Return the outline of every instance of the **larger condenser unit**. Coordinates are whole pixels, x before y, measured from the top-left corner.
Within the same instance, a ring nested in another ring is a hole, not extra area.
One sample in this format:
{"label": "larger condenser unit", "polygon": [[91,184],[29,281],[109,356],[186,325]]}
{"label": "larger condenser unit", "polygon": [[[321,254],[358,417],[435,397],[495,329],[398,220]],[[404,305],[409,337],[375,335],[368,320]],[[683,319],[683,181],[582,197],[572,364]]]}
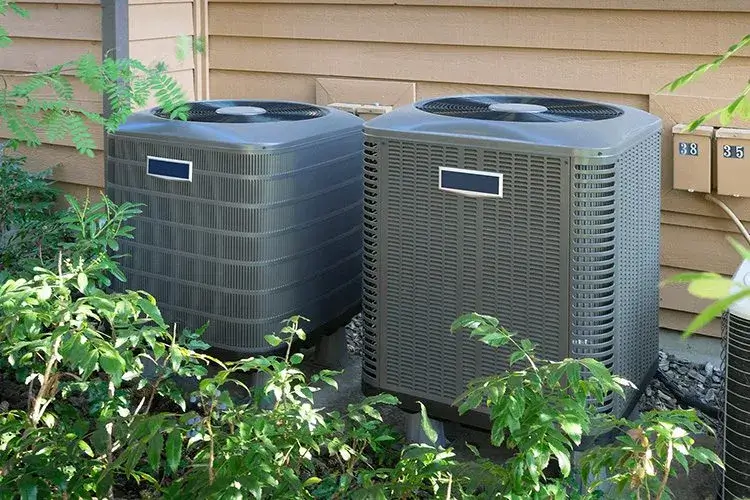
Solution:
{"label": "larger condenser unit", "polygon": [[213,347],[237,353],[261,353],[270,349],[263,336],[279,329],[281,320],[299,313],[311,321],[300,325],[310,332],[328,332],[342,326],[359,310],[361,298],[362,214],[362,119],[348,113],[303,103],[265,100],[191,101],[186,120],[171,119],[158,108],[134,114],[108,139],[106,193],[116,202],[144,203],[143,213],[134,219],[134,240],[123,240],[120,251],[129,255],[122,260],[128,288],[149,290],[156,298],[166,320],[191,329],[210,323],[203,338]]}
{"label": "larger condenser unit", "polygon": [[[661,119],[635,108],[568,99],[517,96],[476,95],[435,98],[415,103],[369,121],[364,126],[365,161],[363,314],[364,320],[363,388],[366,393],[387,392],[398,395],[406,410],[417,410],[416,401],[423,401],[433,416],[443,419],[459,419],[453,402],[471,379],[507,370],[507,351],[492,349],[462,334],[451,334],[450,325],[461,314],[474,311],[498,317],[504,327],[537,343],[540,355],[549,359],[592,357],[642,388],[654,374],[658,360],[660,180]],[[626,401],[611,395],[598,410],[623,415],[634,406],[637,395],[633,390]],[[483,427],[489,425],[485,410],[462,416],[462,422]]]}

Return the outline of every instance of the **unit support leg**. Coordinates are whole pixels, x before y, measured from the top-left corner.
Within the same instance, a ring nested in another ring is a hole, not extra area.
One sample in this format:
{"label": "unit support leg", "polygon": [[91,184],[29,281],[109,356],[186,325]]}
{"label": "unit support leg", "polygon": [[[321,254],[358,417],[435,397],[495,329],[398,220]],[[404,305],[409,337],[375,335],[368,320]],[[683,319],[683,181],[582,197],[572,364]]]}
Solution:
{"label": "unit support leg", "polygon": [[341,327],[336,331],[327,336],[323,336],[316,341],[314,359],[316,363],[325,366],[330,369],[340,369],[345,366],[348,353],[347,348],[346,331],[345,327]]}
{"label": "unit support leg", "polygon": [[[421,413],[408,413],[406,416],[406,424],[405,435],[407,442],[418,444],[431,444],[422,427],[421,418]],[[446,446],[447,442],[445,435],[443,422],[435,419],[429,418],[429,422],[433,428],[437,433],[437,441],[436,445],[442,447]]]}
{"label": "unit support leg", "polygon": [[[579,493],[584,494],[588,486],[594,482],[603,480],[607,478],[607,474],[604,471],[597,475],[592,474],[588,477],[585,478],[581,476],[580,471],[581,460],[583,456],[583,452],[579,451],[573,451],[572,464],[571,464],[576,485]],[[611,490],[611,483],[603,483],[596,488],[596,490],[600,491],[606,496]]]}
{"label": "unit support leg", "polygon": [[275,403],[275,398],[273,394],[263,394],[262,392],[265,385],[269,380],[270,378],[267,374],[261,371],[256,371],[252,377],[252,386],[256,393],[260,393],[260,400],[259,407],[262,409],[268,410],[272,409]]}

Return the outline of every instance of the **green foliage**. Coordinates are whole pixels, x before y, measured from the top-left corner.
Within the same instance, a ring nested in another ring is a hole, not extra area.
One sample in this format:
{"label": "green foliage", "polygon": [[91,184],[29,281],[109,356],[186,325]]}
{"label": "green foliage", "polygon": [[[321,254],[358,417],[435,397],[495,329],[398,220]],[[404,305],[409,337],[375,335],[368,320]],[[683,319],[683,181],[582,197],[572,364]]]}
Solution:
{"label": "green foliage", "polygon": [[[151,98],[174,119],[186,119],[187,96],[170,74],[164,62],[148,65],[134,59],[105,56],[101,64],[92,53],[86,53],[74,60],[57,65],[45,71],[26,75],[13,75],[23,81],[12,86],[3,76],[4,87],[0,92],[0,121],[6,125],[12,136],[7,145],[12,148],[24,145],[33,147],[41,145],[44,140],[54,142],[69,138],[80,153],[93,158],[96,147],[90,126],[103,126],[108,133],[116,130],[135,109],[145,107]],[[81,105],[74,95],[72,80],[78,80],[95,93],[102,94],[109,109],[107,115],[93,112]],[[180,37],[177,47],[178,59],[184,59],[189,52],[204,51],[205,40]],[[0,15],[5,16],[12,12],[21,17],[27,17],[28,13],[12,2],[0,0]],[[13,43],[6,29],[0,25],[0,48]]]}
{"label": "green foliage", "polygon": [[583,477],[606,473],[606,479],[594,481],[588,488],[596,488],[610,482],[619,498],[660,498],[673,496],[668,487],[668,479],[676,475],[677,469],[673,466],[676,461],[687,474],[690,467],[690,462],[722,467],[722,463],[715,453],[705,448],[694,446],[695,440],[689,435],[712,431],[704,423],[699,420],[693,411],[676,410],[672,411],[652,411],[644,414],[634,421],[623,419],[616,421],[617,425],[625,431],[614,444],[599,448],[594,452],[586,453],[581,462],[581,470]]}
{"label": "green foliage", "polygon": [[[750,120],[750,82],[749,82],[740,93],[730,104],[699,117],[688,124],[688,130],[693,130],[707,121],[718,115],[722,126],[726,126],[738,117],[746,120]],[[663,87],[660,91],[667,89],[672,92],[688,84],[708,72],[717,69],[730,57],[736,54],[745,48],[750,45],[750,33],[735,44],[730,47],[726,52],[712,61],[698,66],[693,70],[686,74],[681,76]]]}
{"label": "green foliage", "polygon": [[[596,408],[609,395],[624,397],[626,387],[634,387],[631,383],[614,375],[600,362],[590,358],[570,359],[554,362],[536,358],[533,344],[525,339],[519,342],[492,317],[473,313],[458,318],[451,327],[455,331],[468,328],[470,336],[493,347],[511,346],[510,361],[512,365],[523,363],[522,369],[473,381],[459,400],[459,412],[463,413],[484,404],[489,410],[492,423],[491,441],[494,446],[504,445],[514,453],[503,465],[492,465],[481,461],[469,468],[463,467],[465,477],[483,477],[482,485],[470,480],[463,489],[486,488],[489,483],[496,498],[597,498],[600,494],[601,481],[588,479],[607,471],[620,489],[619,494],[626,493],[636,499],[644,488],[659,494],[647,498],[659,498],[670,494],[660,479],[674,474],[672,459],[688,467],[689,461],[718,464],[718,457],[708,450],[694,447],[688,432],[697,432],[703,425],[693,412],[650,412],[633,422],[614,419],[598,412]],[[587,436],[595,436],[616,428],[628,429],[614,445],[589,447],[585,450],[579,475],[584,478],[581,489],[574,488],[572,451]],[[656,434],[655,438],[639,440],[636,447],[633,441],[634,429],[646,436]],[[551,461],[555,461],[559,470],[556,478],[546,474]],[[643,475],[658,476],[658,487],[654,489],[652,483]],[[494,481],[488,483],[487,470]],[[478,471],[470,475],[465,471]]]}
{"label": "green foliage", "polygon": [[[697,331],[706,326],[712,321],[723,314],[731,305],[750,296],[750,287],[741,283],[735,283],[731,278],[727,278],[715,273],[705,272],[681,273],[671,277],[663,282],[662,286],[679,283],[688,283],[688,290],[690,294],[700,298],[713,300],[691,322],[683,333],[683,338],[689,337]],[[729,241],[738,254],[745,260],[750,259],[750,251],[730,236]]]}
{"label": "green foliage", "polygon": [[133,227],[125,224],[126,220],[140,212],[138,205],[129,203],[116,205],[104,195],[99,202],[92,203],[87,199],[82,203],[70,195],[65,196],[69,206],[64,210],[53,210],[58,191],[47,182],[44,174],[31,174],[22,169],[22,159],[6,158],[2,161],[0,173],[0,192],[3,196],[0,211],[0,238],[0,283],[10,276],[32,277],[37,267],[55,269],[60,256],[64,261],[76,262],[89,259],[98,259],[99,267],[90,269],[90,279],[99,286],[108,286],[111,282],[110,275],[122,282],[126,279],[115,263],[120,256],[108,253],[119,249],[119,239],[132,237]]}
{"label": "green foliage", "polygon": [[[19,6],[14,2],[10,2],[7,0],[0,0],[0,15],[5,16],[9,13],[7,12],[10,11],[19,17],[24,18],[28,17],[28,11],[27,11]],[[12,42],[6,29],[2,26],[0,26],[0,48],[9,46]]]}
{"label": "green foliage", "polygon": [[[475,448],[473,460],[458,460],[454,449],[440,447],[424,406],[419,407],[427,444],[403,444],[399,435],[385,423],[381,408],[399,404],[394,396],[377,395],[347,405],[345,410],[327,410],[316,404],[315,395],[325,385],[337,390],[339,372],[323,370],[308,375],[303,368],[304,354],[295,349],[296,342],[307,339],[300,316],[293,316],[265,340],[284,354],[223,362],[208,355],[199,331],[181,331],[165,322],[153,297],[144,291],[107,292],[111,279],[124,279],[117,263],[118,239],[132,236],[127,221],[139,211],[133,204],[116,205],[106,198],[96,204],[68,198],[69,208],[50,214],[50,206],[40,207],[40,217],[54,217],[57,244],[32,257],[0,284],[0,369],[12,374],[29,398],[0,415],[0,497],[45,498],[108,498],[136,492],[155,498],[405,499],[420,498],[469,499],[592,499],[601,497],[599,474],[605,471],[622,498],[646,493],[655,499],[670,495],[664,480],[675,473],[673,461],[689,468],[694,463],[721,464],[712,452],[695,446],[690,435],[706,428],[692,412],[652,412],[633,422],[603,418],[594,407],[609,395],[622,395],[630,383],[611,374],[605,366],[592,359],[549,361],[538,358],[533,343],[510,334],[495,318],[474,313],[460,317],[452,330],[468,329],[472,338],[494,347],[510,347],[511,371],[474,381],[457,401],[461,413],[486,405],[492,420],[491,444],[508,448],[513,455],[501,464],[481,457]],[[609,429],[619,429],[619,441],[587,451],[579,467],[572,459],[572,451],[584,438]],[[23,200],[29,193],[20,188],[15,196]]]}
{"label": "green foliage", "polygon": [[176,55],[178,60],[182,61],[186,59],[189,54],[198,53],[204,53],[206,49],[206,41],[204,37],[197,37],[182,35],[177,38],[177,44]]}
{"label": "green foliage", "polygon": [[0,149],[0,233],[17,229],[19,225],[48,217],[53,207],[59,191],[53,187],[48,179],[51,174],[51,170],[34,173],[29,172],[23,168],[24,158],[4,155]]}
{"label": "green foliage", "polygon": [[[173,118],[185,118],[186,96],[175,80],[167,72],[166,66],[162,64],[147,66],[137,60],[106,58],[100,64],[90,52],[73,61],[58,65],[47,71],[28,76],[25,80],[0,93],[0,120],[6,123],[13,137],[9,143],[11,147],[20,145],[39,146],[44,138],[50,141],[58,141],[69,137],[80,153],[93,157],[96,146],[88,124],[103,126],[109,132],[115,131],[135,109],[144,107],[152,96],[160,107],[170,112]],[[104,95],[111,110],[107,116],[90,112],[75,100],[72,85],[69,79],[71,74],[93,91]]]}

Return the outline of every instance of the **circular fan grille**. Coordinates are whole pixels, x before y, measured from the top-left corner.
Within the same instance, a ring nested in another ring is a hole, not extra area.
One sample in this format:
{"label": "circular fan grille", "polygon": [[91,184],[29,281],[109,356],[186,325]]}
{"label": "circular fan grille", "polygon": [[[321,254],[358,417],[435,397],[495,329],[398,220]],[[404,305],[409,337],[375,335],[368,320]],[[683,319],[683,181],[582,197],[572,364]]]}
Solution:
{"label": "circular fan grille", "polygon": [[[327,110],[316,106],[300,103],[277,101],[226,100],[228,101],[202,101],[188,103],[187,120],[195,122],[234,123],[259,123],[297,121],[317,118],[327,114]],[[153,113],[160,118],[169,118],[169,114],[158,107]]]}
{"label": "circular fan grille", "polygon": [[617,107],[577,100],[540,97],[510,96],[488,96],[479,95],[473,96],[438,98],[417,104],[418,109],[437,115],[493,121],[530,122],[565,122],[606,120],[622,115],[623,111]]}

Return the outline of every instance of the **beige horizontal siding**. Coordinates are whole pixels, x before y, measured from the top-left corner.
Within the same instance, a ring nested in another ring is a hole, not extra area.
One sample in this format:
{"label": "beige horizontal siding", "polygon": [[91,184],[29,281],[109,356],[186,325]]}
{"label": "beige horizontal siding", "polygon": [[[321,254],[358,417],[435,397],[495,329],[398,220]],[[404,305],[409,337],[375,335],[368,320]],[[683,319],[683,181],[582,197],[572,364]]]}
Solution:
{"label": "beige horizontal siding", "polygon": [[[609,52],[520,48],[462,47],[450,45],[414,45],[394,43],[354,42],[317,40],[298,40],[242,37],[211,36],[209,61],[212,68],[241,71],[323,74],[333,76],[442,82],[450,81],[463,83],[639,94],[646,95],[655,92],[667,82],[710,58],[699,56],[622,52]],[[750,67],[750,58],[728,60],[722,69],[711,73],[711,78],[698,80],[684,90],[692,94],[709,93],[732,97],[744,87]]]}
{"label": "beige horizontal siding", "polygon": [[91,53],[101,61],[101,45],[100,41],[78,40],[60,40],[52,38],[23,38],[19,37],[14,39],[11,45],[3,49],[3,56],[0,64],[4,70],[18,72],[35,72],[44,71],[56,65],[75,60],[85,53]]}
{"label": "beige horizontal siding", "polygon": [[161,39],[193,34],[193,2],[183,2],[177,3],[155,3],[131,5],[129,9],[129,35],[131,41],[151,39]]}
{"label": "beige horizontal siding", "polygon": [[[44,71],[56,65],[74,60],[86,53],[90,53],[101,59],[101,3],[82,0],[66,0],[51,2],[41,0],[32,2],[22,2],[22,7],[29,11],[29,17],[25,19],[16,19],[5,24],[14,43],[3,49],[0,61],[0,71],[6,74],[6,82],[10,87],[23,81],[29,73]],[[48,141],[36,148],[20,147],[19,152],[27,157],[26,167],[33,171],[54,167],[54,179],[68,186],[103,186],[103,160],[100,150],[93,159],[80,155],[72,145],[69,137],[54,141]],[[74,92],[74,103],[87,111],[100,112],[102,108],[102,98],[73,77],[66,77],[72,85]],[[98,149],[102,147],[102,129],[97,126],[90,126]],[[6,137],[10,135],[5,124],[0,122],[0,137]],[[53,91],[45,90],[37,94],[40,98],[53,97]],[[41,139],[47,139],[42,133]]]}
{"label": "beige horizontal siding", "polygon": [[59,4],[29,3],[21,6],[29,12],[29,17],[25,19],[15,19],[11,22],[4,21],[4,25],[12,38],[22,37],[36,39],[80,40],[97,41],[101,40],[101,9],[100,5],[80,4]]}
{"label": "beige horizontal siding", "polygon": [[392,4],[403,5],[434,6],[495,7],[500,8],[508,7],[537,8],[545,9],[549,8],[582,9],[631,10],[670,11],[733,12],[750,12],[750,7],[746,0],[599,0],[534,0],[358,0],[353,2],[349,0],[296,0],[209,0],[216,3],[264,3],[281,4],[285,3],[326,4],[334,5],[339,4],[374,5]]}
{"label": "beige horizontal siding", "polygon": [[[661,115],[665,126],[661,250],[662,278],[684,271],[713,271],[732,275],[740,260],[726,240],[726,235],[738,233],[722,211],[696,194],[671,191],[671,127],[729,102],[744,86],[750,73],[750,51],[730,60],[720,69],[680,90],[677,95],[656,95],[660,87],[718,54],[747,33],[750,22],[750,0],[587,0],[310,0],[208,0],[210,89],[212,98],[276,98],[315,102],[316,78],[349,78],[355,95],[357,80],[409,82],[416,85],[416,99],[443,95],[481,93],[528,94],[583,98],[629,105]],[[661,289],[661,325],[682,330],[706,303],[689,295],[684,286],[672,286]],[[728,198],[727,202],[745,220],[750,220],[750,200]],[[719,335],[718,322],[714,322],[701,333]]]}
{"label": "beige horizontal siding", "polygon": [[[645,52],[650,53],[695,54],[711,55],[724,50],[747,33],[750,22],[750,14],[718,12],[662,12],[658,16],[648,11],[623,11],[552,9],[506,9],[455,7],[371,6],[352,5],[242,4],[219,3],[212,7],[209,22],[210,33],[215,36],[229,36],[374,42],[391,42],[420,44],[584,50]],[[681,34],[700,32],[700,37],[686,37]],[[632,36],[635,32],[648,33],[648,36]]]}
{"label": "beige horizontal siding", "polygon": [[[170,73],[180,85],[189,99],[195,98],[195,62],[192,54],[187,53],[183,59],[177,58],[178,37],[192,35],[194,31],[193,3],[182,1],[178,2],[144,1],[136,3],[130,2],[129,19],[130,56],[147,64],[161,62],[165,63]],[[156,104],[155,99],[151,99],[145,107],[150,107]]]}
{"label": "beige horizontal siding", "polygon": [[60,182],[94,187],[98,189],[104,186],[103,153],[97,150],[93,159],[78,153],[74,147],[53,145],[44,145],[37,148],[19,147],[19,153],[27,156],[27,168],[32,171],[43,170],[54,167],[54,179]]}

